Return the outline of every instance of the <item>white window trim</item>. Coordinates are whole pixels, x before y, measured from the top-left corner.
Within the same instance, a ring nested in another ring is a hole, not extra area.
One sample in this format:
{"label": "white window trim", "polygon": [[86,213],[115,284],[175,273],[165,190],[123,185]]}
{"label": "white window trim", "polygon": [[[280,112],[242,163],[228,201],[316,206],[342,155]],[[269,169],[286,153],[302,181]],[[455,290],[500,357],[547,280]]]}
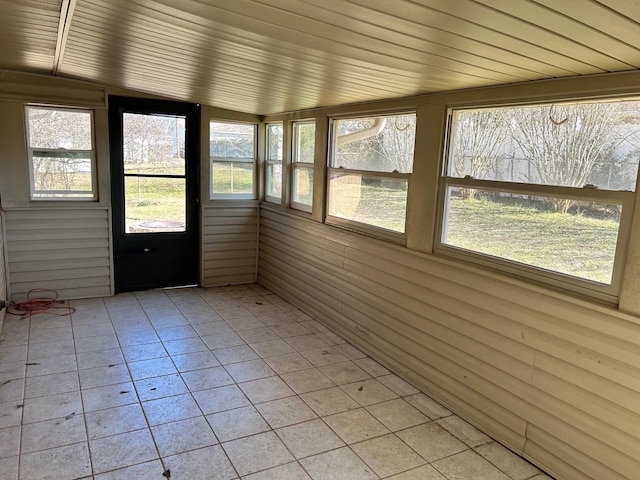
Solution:
{"label": "white window trim", "polygon": [[[471,106],[449,109],[442,170],[438,195],[438,213],[435,233],[434,252],[456,259],[507,273],[522,278],[557,287],[609,303],[617,303],[621,287],[624,265],[630,234],[636,192],[574,187],[485,180],[468,177],[460,178],[447,175],[451,141],[453,137],[452,116],[454,111],[475,108]],[[483,253],[457,247],[443,243],[445,224],[447,193],[449,187],[462,187],[525,195],[544,196],[575,199],[581,201],[615,204],[622,207],[611,280],[609,285],[534,266]]]}
{"label": "white window trim", "polygon": [[[283,185],[285,181],[284,160],[284,145],[282,146],[281,159],[273,159],[269,157],[269,125],[280,126],[283,130],[283,141],[284,139],[284,127],[283,122],[272,122],[265,124],[265,159],[264,182],[264,201],[278,205],[282,205],[282,201],[284,193]],[[276,166],[280,164],[281,170],[281,193],[279,197],[276,197],[268,194],[269,170],[269,166]]]}
{"label": "white window trim", "polygon": [[[48,201],[61,202],[94,202],[98,201],[97,186],[96,155],[95,138],[95,116],[93,110],[68,107],[62,107],[43,105],[25,105],[25,128],[28,158],[29,187],[30,195],[30,200],[36,202]],[[30,142],[30,132],[29,109],[35,109],[85,113],[89,113],[90,117],[91,133],[91,149],[68,149],[60,148],[56,149],[42,148],[32,148]],[[35,187],[34,168],[34,156],[50,157],[53,158],[58,157],[60,153],[76,153],[87,154],[91,167],[91,190],[40,190],[36,191]],[[67,197],[54,195],[66,195],[64,194],[78,195],[82,196]]]}
{"label": "white window trim", "polygon": [[[258,139],[257,130],[257,124],[249,122],[230,121],[212,118],[208,121],[210,126],[211,122],[219,123],[223,123],[245,125],[251,125],[254,129],[253,157],[219,157],[210,155],[209,160],[209,167],[210,171],[209,178],[209,191],[211,200],[237,200],[256,199],[257,195],[257,143]],[[215,193],[213,189],[213,168],[214,163],[243,163],[252,164],[252,193]],[[209,128],[209,145],[211,141]]]}

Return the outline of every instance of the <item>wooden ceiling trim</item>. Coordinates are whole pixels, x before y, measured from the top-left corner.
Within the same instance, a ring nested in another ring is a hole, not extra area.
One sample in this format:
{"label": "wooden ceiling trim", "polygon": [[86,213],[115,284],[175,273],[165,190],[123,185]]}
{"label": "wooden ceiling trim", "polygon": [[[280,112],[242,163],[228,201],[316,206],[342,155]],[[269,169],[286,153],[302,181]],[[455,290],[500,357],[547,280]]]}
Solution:
{"label": "wooden ceiling trim", "polygon": [[60,13],[54,58],[53,71],[54,76],[58,74],[63,60],[66,43],[76,3],[76,0],[63,0]]}

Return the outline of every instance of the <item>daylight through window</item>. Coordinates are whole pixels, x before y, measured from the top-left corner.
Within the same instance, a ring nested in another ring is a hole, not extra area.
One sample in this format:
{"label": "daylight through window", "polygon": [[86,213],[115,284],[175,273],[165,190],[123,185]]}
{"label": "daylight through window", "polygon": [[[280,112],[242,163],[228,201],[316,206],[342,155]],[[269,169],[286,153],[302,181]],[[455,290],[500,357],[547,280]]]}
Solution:
{"label": "daylight through window", "polygon": [[95,176],[95,158],[93,142],[93,111],[29,106],[26,108],[31,200],[93,200],[97,199]]}
{"label": "daylight through window", "polygon": [[640,102],[636,100],[457,110],[452,110],[443,190],[443,215],[440,243],[441,250],[477,254],[477,260],[514,269],[556,282],[565,282],[578,288],[614,295],[620,278],[619,254],[627,239],[640,155]]}
{"label": "daylight through window", "polygon": [[307,121],[293,123],[292,174],[292,188],[291,207],[311,212],[312,207],[313,193],[313,184],[315,141],[315,121]]}
{"label": "daylight through window", "polygon": [[282,186],[283,172],[282,168],[283,152],[283,127],[282,123],[266,124],[266,128],[265,183],[265,200],[275,203],[281,203],[282,193]]}
{"label": "daylight through window", "polygon": [[343,223],[356,229],[369,226],[399,234],[404,234],[409,179],[413,169],[416,121],[416,114],[407,114],[335,119],[332,125],[332,139],[329,178],[328,223]]}
{"label": "daylight through window", "polygon": [[210,126],[211,193],[211,198],[255,198],[255,191],[254,184],[256,157],[256,138],[257,126],[253,124],[211,121]]}

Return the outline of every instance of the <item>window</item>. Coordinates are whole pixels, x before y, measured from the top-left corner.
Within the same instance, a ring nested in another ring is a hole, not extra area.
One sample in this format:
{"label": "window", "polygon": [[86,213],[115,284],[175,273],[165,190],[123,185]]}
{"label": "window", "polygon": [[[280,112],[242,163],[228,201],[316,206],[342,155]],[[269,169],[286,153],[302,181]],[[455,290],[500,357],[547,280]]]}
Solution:
{"label": "window", "polygon": [[210,121],[211,198],[235,198],[255,198],[255,191],[254,184],[256,157],[256,138],[257,126],[252,124],[216,121]]}
{"label": "window", "polygon": [[415,138],[416,114],[408,114],[355,118],[334,119],[332,125],[332,139],[329,178],[328,213],[327,222],[342,224],[365,230],[370,226],[396,234],[405,234],[406,209],[409,179],[413,168]]}
{"label": "window", "polygon": [[304,122],[294,122],[293,127],[292,170],[292,186],[291,207],[310,212],[312,208],[313,192],[314,159],[315,147],[315,121],[306,121]]}
{"label": "window", "polygon": [[31,200],[96,200],[95,156],[93,142],[93,111],[29,106],[26,108]]}
{"label": "window", "polygon": [[283,172],[282,168],[283,150],[283,127],[282,123],[266,124],[266,143],[265,166],[265,200],[274,203],[281,203],[282,193],[282,184]]}
{"label": "window", "polygon": [[439,250],[465,256],[469,259],[561,286],[611,300],[615,297],[620,279],[620,254],[625,250],[636,184],[640,146],[640,101],[573,103],[478,109],[456,109],[451,111],[447,158],[444,171],[442,195],[443,214]]}

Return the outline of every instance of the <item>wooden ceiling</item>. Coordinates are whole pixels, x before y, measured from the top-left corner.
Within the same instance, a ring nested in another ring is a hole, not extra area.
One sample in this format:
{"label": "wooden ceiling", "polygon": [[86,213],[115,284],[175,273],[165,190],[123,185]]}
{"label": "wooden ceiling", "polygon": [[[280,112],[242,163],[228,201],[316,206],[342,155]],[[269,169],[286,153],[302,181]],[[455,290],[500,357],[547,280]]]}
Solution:
{"label": "wooden ceiling", "polygon": [[2,69],[42,73],[94,81],[100,83],[249,113],[268,114],[318,107],[549,78],[634,70],[640,68],[640,3],[636,0],[0,0],[0,65]]}

